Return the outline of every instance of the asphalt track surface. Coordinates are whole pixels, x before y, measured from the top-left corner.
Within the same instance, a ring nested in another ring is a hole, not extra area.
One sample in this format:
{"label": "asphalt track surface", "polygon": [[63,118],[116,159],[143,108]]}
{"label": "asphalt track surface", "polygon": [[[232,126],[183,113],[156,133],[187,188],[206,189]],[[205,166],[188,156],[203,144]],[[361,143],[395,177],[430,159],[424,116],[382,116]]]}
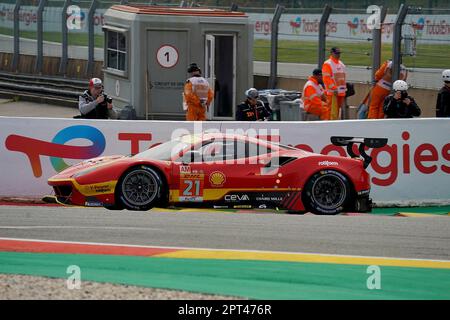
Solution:
{"label": "asphalt track surface", "polygon": [[427,259],[450,260],[450,219],[446,216],[436,216],[421,218],[366,215],[362,216],[329,216],[295,215],[268,213],[230,213],[194,211],[178,212],[155,209],[149,212],[109,211],[105,209],[29,206],[0,206],[0,238],[13,238],[85,242],[157,246],[242,250],[256,250],[366,256]]}

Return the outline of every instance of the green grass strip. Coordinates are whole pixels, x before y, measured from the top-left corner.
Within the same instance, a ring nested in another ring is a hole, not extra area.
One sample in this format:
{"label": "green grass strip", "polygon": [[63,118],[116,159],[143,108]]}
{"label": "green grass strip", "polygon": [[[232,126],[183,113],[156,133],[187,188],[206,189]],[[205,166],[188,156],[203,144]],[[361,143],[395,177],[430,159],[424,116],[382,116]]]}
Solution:
{"label": "green grass strip", "polygon": [[[446,42],[441,44],[426,44],[417,42],[417,55],[414,57],[404,56],[402,61],[405,66],[409,68],[446,68],[448,65],[447,53],[450,49],[450,44]],[[317,62],[318,46],[317,41],[306,41],[280,40],[278,44],[278,62],[316,64]],[[372,48],[372,42],[358,42],[354,43],[348,42],[327,41],[327,53],[331,47],[336,46],[340,47],[342,51],[342,60],[346,65],[361,66],[372,66],[372,60],[371,54]],[[254,41],[254,47],[253,52],[255,61],[270,61],[270,40],[258,39]],[[386,43],[382,45],[382,61],[392,58],[392,43]]]}
{"label": "green grass strip", "polygon": [[[88,46],[88,33],[72,33],[68,32],[68,44],[75,46]],[[62,32],[43,32],[43,40],[46,41],[60,43],[62,42]],[[29,39],[37,40],[37,31],[20,31],[20,37]],[[94,46],[98,48],[103,48],[104,44],[104,35],[94,35]],[[2,27],[0,29],[0,34],[8,35],[9,36],[13,36],[13,29],[10,29]]]}
{"label": "green grass strip", "polygon": [[[426,44],[419,41],[417,45],[417,55],[414,57],[407,56],[403,57],[403,63],[409,68],[448,68],[448,53],[450,50],[450,45],[446,42],[435,44]],[[317,64],[317,50],[318,46],[317,41],[289,40],[280,40],[278,46],[278,62],[293,63]],[[356,42],[327,41],[327,50],[334,46],[340,46],[343,52],[342,59],[346,65],[361,66],[372,66],[372,60],[371,53],[372,51],[372,43],[367,41],[365,42]],[[254,39],[253,52],[255,61],[270,61],[270,40]],[[87,33],[69,33],[68,40],[70,45],[87,46],[88,42],[88,37]],[[61,32],[44,32],[44,41],[59,42],[63,41]],[[382,61],[392,58],[392,43],[386,43],[382,45]],[[34,31],[20,31],[20,37],[31,39],[36,39],[38,34]],[[99,48],[103,48],[104,44],[104,35],[95,35],[95,47]],[[10,28],[0,27],[0,34],[12,36],[14,30]]]}
{"label": "green grass strip", "polygon": [[431,207],[403,207],[381,208],[374,208],[373,207],[372,214],[381,215],[394,215],[400,212],[409,213],[419,213],[435,215],[448,215],[450,212],[450,206],[433,206]]}
{"label": "green grass strip", "polygon": [[180,290],[242,297],[254,299],[415,299],[450,299],[450,270],[442,269],[431,269],[388,267],[381,267],[381,290],[368,290],[367,281],[371,274],[367,274],[367,266],[263,261],[209,260],[112,256],[103,255],[51,254],[6,252],[0,252],[0,273],[33,275],[67,279],[69,275],[65,273],[69,265],[78,265],[81,269],[81,280]]}

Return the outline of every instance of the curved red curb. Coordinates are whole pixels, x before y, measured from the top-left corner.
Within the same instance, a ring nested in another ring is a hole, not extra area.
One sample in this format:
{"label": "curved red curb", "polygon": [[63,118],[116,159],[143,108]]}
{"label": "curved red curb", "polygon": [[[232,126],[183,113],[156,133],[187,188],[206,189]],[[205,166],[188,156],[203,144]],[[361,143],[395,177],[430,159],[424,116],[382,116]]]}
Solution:
{"label": "curved red curb", "polygon": [[116,255],[135,256],[149,256],[178,251],[180,249],[169,249],[153,247],[139,247],[129,246],[107,245],[83,244],[59,242],[24,241],[18,240],[0,240],[0,251],[13,252],[44,253],[78,254]]}

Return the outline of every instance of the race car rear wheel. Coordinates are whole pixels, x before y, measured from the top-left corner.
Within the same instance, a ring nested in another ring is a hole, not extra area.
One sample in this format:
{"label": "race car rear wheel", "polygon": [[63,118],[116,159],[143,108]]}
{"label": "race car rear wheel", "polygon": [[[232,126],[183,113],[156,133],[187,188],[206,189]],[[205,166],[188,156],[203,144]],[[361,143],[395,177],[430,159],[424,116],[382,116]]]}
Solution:
{"label": "race car rear wheel", "polygon": [[352,198],[352,195],[350,183],[346,176],[334,170],[323,170],[313,175],[308,181],[305,186],[302,199],[307,210],[313,213],[323,215],[334,215],[342,212]]}
{"label": "race car rear wheel", "polygon": [[117,196],[125,208],[129,210],[135,210],[142,211],[151,209],[161,198],[163,186],[163,181],[157,171],[149,167],[142,166],[142,167],[135,168],[125,173],[118,183]]}

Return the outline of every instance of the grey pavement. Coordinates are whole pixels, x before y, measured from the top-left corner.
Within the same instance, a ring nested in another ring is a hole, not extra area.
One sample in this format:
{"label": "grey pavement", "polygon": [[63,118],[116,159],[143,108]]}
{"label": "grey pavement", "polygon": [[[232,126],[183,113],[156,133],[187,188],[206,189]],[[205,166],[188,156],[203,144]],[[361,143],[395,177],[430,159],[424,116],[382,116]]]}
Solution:
{"label": "grey pavement", "polygon": [[35,207],[0,206],[0,237],[123,244],[201,248],[257,250],[367,256],[450,260],[450,218],[437,216],[425,218],[414,218],[383,216],[322,216],[261,213],[252,213],[162,212],[155,209],[149,212],[111,211],[100,208]]}
{"label": "grey pavement", "polygon": [[21,101],[16,101],[9,99],[0,99],[0,116],[13,117],[34,117],[57,118],[71,118],[79,113],[78,109],[76,108],[52,105],[31,102]]}

